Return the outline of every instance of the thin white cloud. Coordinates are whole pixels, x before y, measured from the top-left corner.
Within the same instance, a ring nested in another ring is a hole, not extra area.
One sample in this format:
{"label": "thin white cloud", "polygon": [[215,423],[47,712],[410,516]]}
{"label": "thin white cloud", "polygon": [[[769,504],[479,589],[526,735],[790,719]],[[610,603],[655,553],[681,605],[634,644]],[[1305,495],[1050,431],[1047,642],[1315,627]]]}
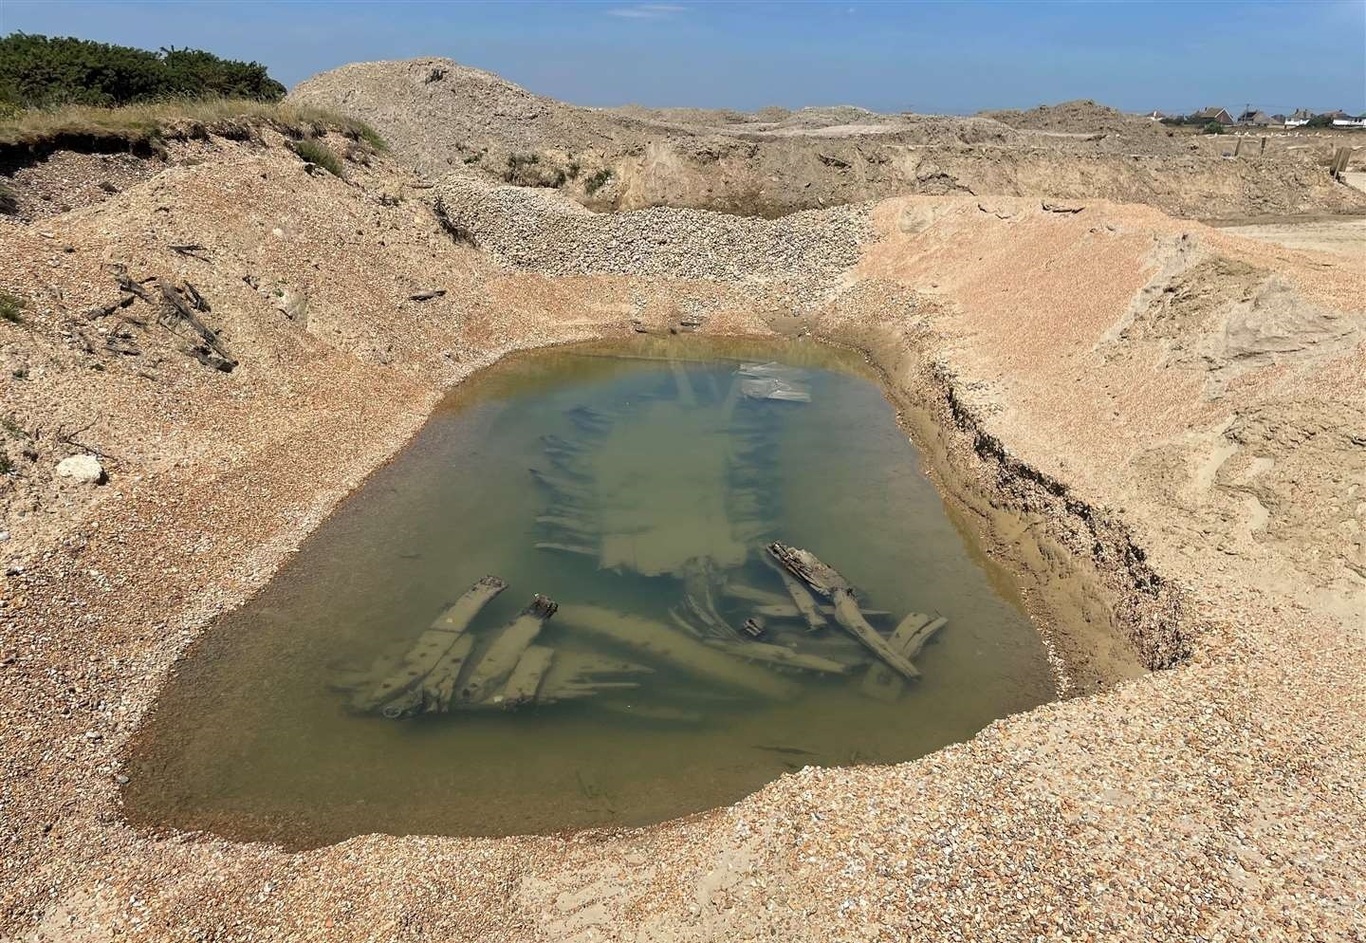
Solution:
{"label": "thin white cloud", "polygon": [[625,18],[640,19],[660,19],[673,16],[685,11],[685,7],[677,4],[657,3],[642,3],[627,7],[613,8],[606,11],[608,15]]}

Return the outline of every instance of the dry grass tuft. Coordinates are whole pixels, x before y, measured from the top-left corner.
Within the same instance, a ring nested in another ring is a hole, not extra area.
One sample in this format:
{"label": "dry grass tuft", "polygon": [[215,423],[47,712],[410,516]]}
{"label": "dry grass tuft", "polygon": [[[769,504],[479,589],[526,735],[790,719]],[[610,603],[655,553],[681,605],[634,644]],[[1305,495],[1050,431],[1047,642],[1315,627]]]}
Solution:
{"label": "dry grass tuft", "polygon": [[366,123],[316,107],[238,99],[194,99],[122,106],[113,108],[74,105],[48,109],[34,109],[0,117],[0,147],[44,147],[79,143],[125,142],[130,145],[154,145],[159,140],[201,137],[213,134],[237,138],[249,138],[254,130],[266,127],[300,138],[314,137],[332,130],[382,151],[387,149],[384,140]]}

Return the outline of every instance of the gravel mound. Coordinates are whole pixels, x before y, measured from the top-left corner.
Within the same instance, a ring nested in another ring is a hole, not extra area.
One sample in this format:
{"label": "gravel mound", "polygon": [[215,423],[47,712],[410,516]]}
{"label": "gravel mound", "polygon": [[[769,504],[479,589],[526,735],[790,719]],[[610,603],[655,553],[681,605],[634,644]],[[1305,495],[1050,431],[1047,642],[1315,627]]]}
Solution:
{"label": "gravel mound", "polygon": [[435,198],[450,221],[468,231],[480,248],[503,264],[548,275],[626,275],[749,283],[790,282],[799,293],[823,294],[840,273],[857,263],[862,245],[873,236],[866,205],[850,205],[791,214],[775,220],[733,216],[701,210],[659,207],[614,214],[596,214],[547,190],[486,184],[470,177],[452,176],[435,188]]}

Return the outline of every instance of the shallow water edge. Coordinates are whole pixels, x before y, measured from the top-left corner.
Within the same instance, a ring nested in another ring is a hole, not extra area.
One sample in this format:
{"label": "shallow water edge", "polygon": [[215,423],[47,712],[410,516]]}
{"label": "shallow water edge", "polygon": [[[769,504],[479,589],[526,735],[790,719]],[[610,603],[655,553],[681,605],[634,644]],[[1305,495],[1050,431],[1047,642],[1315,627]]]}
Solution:
{"label": "shallow water edge", "polygon": [[[992,474],[984,474],[994,460],[952,411],[951,382],[927,369],[924,355],[899,332],[861,332],[858,336],[838,335],[820,341],[808,339],[786,341],[794,358],[807,357],[812,364],[839,361],[847,370],[852,352],[863,376],[874,379],[898,412],[898,421],[920,449],[933,479],[969,546],[983,546],[982,559],[999,590],[1022,603],[1047,643],[1062,695],[1088,693],[1142,672],[1143,667],[1125,641],[1122,622],[1113,615],[1122,609],[1127,571],[1105,574],[1089,559],[1072,560],[1043,523],[1033,480],[1025,490],[1008,488],[999,468]],[[702,359],[725,355],[745,359],[747,348],[761,352],[780,342],[775,336],[694,335],[660,340],[654,353],[637,350],[643,356],[687,357],[690,348]],[[482,369],[454,386],[432,415],[468,396],[480,396]],[[576,342],[574,351],[621,355],[621,340]],[[536,383],[533,370],[522,381]],[[1022,512],[1016,503],[1024,502],[1031,510]],[[1075,501],[1061,506],[1065,515]],[[520,350],[501,359],[518,358]]]}

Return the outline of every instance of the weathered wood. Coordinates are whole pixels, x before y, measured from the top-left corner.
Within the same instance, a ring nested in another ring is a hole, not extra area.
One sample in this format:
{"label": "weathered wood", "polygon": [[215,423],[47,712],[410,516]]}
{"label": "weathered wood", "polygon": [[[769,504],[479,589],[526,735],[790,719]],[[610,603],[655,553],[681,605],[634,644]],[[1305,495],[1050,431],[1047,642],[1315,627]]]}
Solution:
{"label": "weathered wood", "polygon": [[848,581],[835,570],[822,562],[808,551],[775,542],[768,547],[769,551],[780,563],[814,590],[830,598],[835,608],[835,621],[885,663],[899,674],[908,679],[917,679],[921,675],[909,659],[889,646],[887,642],[867,621],[859,607]]}
{"label": "weathered wood", "polygon": [[931,617],[925,614],[912,612],[900,621],[888,638],[888,644],[896,650],[904,653],[907,642],[914,636],[917,631],[931,621]]}
{"label": "weathered wood", "polygon": [[924,646],[948,621],[946,617],[938,617],[918,629],[904,644],[901,650],[903,655],[909,659],[914,659]]}
{"label": "weathered wood", "polygon": [[592,606],[572,605],[561,608],[559,623],[575,630],[602,637],[669,664],[695,677],[769,697],[784,698],[795,696],[797,690],[795,686],[763,669],[738,661],[701,643],[662,623],[641,617]]}
{"label": "weathered wood", "polygon": [[920,678],[920,672],[908,658],[891,648],[882,637],[864,618],[850,590],[837,588],[833,593],[836,622],[891,668],[907,679]]}
{"label": "weathered wood", "polygon": [[418,690],[423,681],[437,666],[461,637],[480,610],[506,588],[506,582],[495,576],[487,575],[479,580],[452,605],[442,612],[418,638],[394,670],[385,674],[378,683],[356,701],[357,709],[374,710],[410,691]]}
{"label": "weathered wood", "polygon": [[755,641],[733,642],[721,640],[713,640],[706,643],[717,649],[740,658],[752,659],[786,667],[832,674],[845,674],[850,670],[848,666],[840,662],[817,655],[799,652],[789,647]]}
{"label": "weathered wood", "polygon": [[799,614],[790,596],[786,596],[740,582],[736,582],[732,579],[721,587],[721,593],[734,599],[742,599],[748,603],[758,603],[764,605],[780,605],[791,610],[794,616]]}
{"label": "weathered wood", "polygon": [[544,622],[554,615],[558,608],[557,604],[542,595],[536,595],[530,605],[498,633],[468,677],[459,687],[459,699],[465,702],[478,702],[491,694],[493,688],[507,679],[524,653],[539,633]]}
{"label": "weathered wood", "polygon": [[[211,364],[229,373],[239,363],[229,352],[215,333],[199,318],[194,309],[181,290],[163,280],[158,279],[157,285],[166,301],[174,312],[197,333],[207,348],[219,362]],[[186,284],[186,293],[194,300],[194,304],[207,311],[207,306],[193,286]]]}
{"label": "weathered wood", "polygon": [[587,545],[576,545],[546,541],[539,541],[534,544],[535,549],[560,552],[597,558],[600,554],[599,548]]}
{"label": "weathered wood", "polygon": [[766,563],[777,572],[796,608],[806,622],[810,630],[817,631],[824,628],[827,623],[826,619],[817,609],[815,600],[807,590],[785,569],[783,561],[774,554],[773,547],[782,546],[776,543],[769,546],[769,554],[763,557]]}
{"label": "weathered wood", "polygon": [[581,517],[568,515],[556,515],[548,514],[535,517],[537,523],[560,527],[564,529],[587,534],[592,533],[594,529],[587,519]]}
{"label": "weathered wood", "polygon": [[474,647],[474,637],[469,634],[462,634],[422,682],[423,706],[427,712],[445,712],[450,709],[459,677]]}
{"label": "weathered wood", "polygon": [[430,629],[459,634],[465,632],[473,619],[485,605],[504,591],[508,584],[502,579],[491,574],[482,577],[453,604],[443,611],[431,625]]}
{"label": "weathered wood", "polygon": [[512,709],[534,701],[541,683],[550,669],[555,655],[554,649],[541,645],[530,645],[523,653],[507,682],[501,695],[495,696],[492,700],[506,709]]}
{"label": "weathered wood", "polygon": [[[918,613],[911,613],[900,622],[888,640],[888,645],[912,661],[925,645],[948,621],[945,617],[932,617]],[[863,693],[876,699],[889,701],[897,698],[904,688],[904,681],[886,665],[878,663],[870,667],[861,686]]]}
{"label": "weathered wood", "polygon": [[[754,607],[755,613],[769,618],[786,619],[793,619],[804,618],[794,603],[785,601],[775,604],[767,604]],[[864,618],[879,618],[889,616],[890,612],[886,610],[871,609],[861,608]],[[835,611],[833,606],[821,604],[816,604],[815,609],[822,616],[833,617]]]}

